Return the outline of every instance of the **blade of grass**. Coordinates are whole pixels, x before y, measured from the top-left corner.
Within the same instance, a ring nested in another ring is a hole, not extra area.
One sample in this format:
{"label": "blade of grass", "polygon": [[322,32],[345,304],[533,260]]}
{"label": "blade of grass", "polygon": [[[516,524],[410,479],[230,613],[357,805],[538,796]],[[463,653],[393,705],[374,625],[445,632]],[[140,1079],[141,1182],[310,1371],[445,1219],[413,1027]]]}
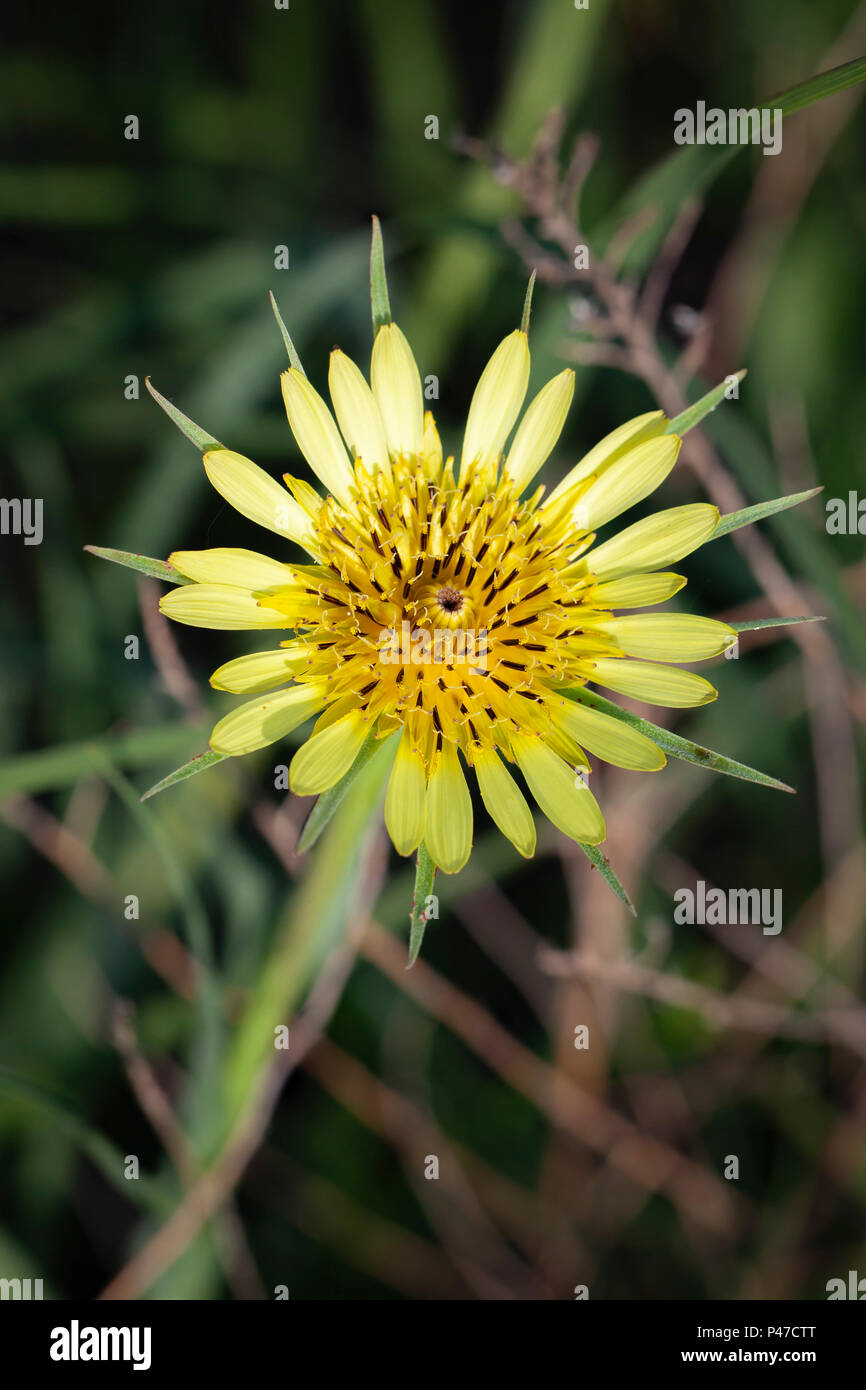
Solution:
{"label": "blade of grass", "polygon": [[[634,275],[646,269],[652,260],[679,210],[688,199],[704,192],[739,152],[752,146],[743,144],[710,146],[706,145],[685,146],[665,158],[631,189],[602,221],[591,237],[602,250],[617,228],[644,209],[652,206],[658,211],[654,223],[636,238],[625,261],[624,270]],[[757,104],[757,109],[781,109],[783,119],[818,101],[866,80],[866,59],[860,58],[815,76]]]}
{"label": "blade of grass", "polygon": [[134,788],[104,754],[93,760],[127,809],[144,837],[149,839],[162,864],[182,911],[188,947],[201,972],[196,995],[197,1030],[190,1060],[188,1090],[183,1109],[192,1142],[205,1154],[216,1141],[220,1131],[219,1065],[222,1053],[224,1032],[221,993],[216,972],[209,920],[198,893],[163,826],[152,813],[144,808]]}
{"label": "blade of grass", "polygon": [[323,962],[342,939],[355,913],[362,909],[357,900],[359,868],[370,836],[375,833],[381,800],[390,764],[383,744],[357,776],[322,837],[307,874],[289,902],[233,1040],[223,1076],[225,1123],[230,1127],[257,1088],[268,1057],[274,1051],[275,1027],[290,1022]]}
{"label": "blade of grass", "polygon": [[124,1178],[125,1156],[107,1137],[84,1122],[68,1101],[35,1080],[2,1066],[0,1070],[0,1089],[5,1095],[34,1109],[48,1121],[54,1131],[72,1141],[114,1188],[130,1201],[156,1216],[166,1216],[174,1209],[176,1199],[168,1188],[149,1176],[141,1175],[134,1183]]}
{"label": "blade of grass", "polygon": [[58,745],[13,757],[0,763],[0,798],[12,795],[33,794],[64,789],[93,775],[94,758],[102,754],[115,766],[131,769],[146,768],[170,758],[181,756],[206,736],[204,725],[174,724],[151,729]]}

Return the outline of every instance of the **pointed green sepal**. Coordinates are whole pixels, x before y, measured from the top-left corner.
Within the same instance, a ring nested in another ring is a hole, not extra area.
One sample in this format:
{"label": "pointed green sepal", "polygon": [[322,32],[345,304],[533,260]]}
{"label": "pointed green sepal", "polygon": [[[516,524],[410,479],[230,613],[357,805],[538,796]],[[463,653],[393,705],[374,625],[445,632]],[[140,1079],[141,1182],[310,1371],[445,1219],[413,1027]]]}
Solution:
{"label": "pointed green sepal", "polygon": [[605,856],[598,847],[578,842],[580,848],[584,853],[594,868],[598,870],[604,880],[633,916],[637,915],[636,910],[627,892]]}
{"label": "pointed green sepal", "polygon": [[167,561],[116,549],[85,545],[84,551],[157,579],[180,585],[194,582],[179,572]]}
{"label": "pointed green sepal", "polygon": [[436,871],[436,866],[423,840],[418,847],[414,890],[410,913],[410,933],[407,969],[413,965],[419,954],[428,920],[425,914],[424,905],[432,892]]}
{"label": "pointed green sepal", "polygon": [[709,539],[714,540],[722,536],[770,516],[798,505],[822,492],[824,488],[820,486],[801,492],[758,504],[721,516],[715,531]]}
{"label": "pointed green sepal", "polygon": [[163,791],[226,759],[229,755],[221,753],[211,749],[195,757],[180,768],[157,783],[140,797],[142,802]]}
{"label": "pointed green sepal", "polygon": [[200,427],[157,391],[151,382],[149,377],[145,377],[145,384],[148,391],[177,427],[203,454],[211,450],[221,450],[224,446]]}
{"label": "pointed green sepal", "polygon": [[530,322],[533,293],[536,279],[536,271],[533,270],[530,277],[526,291],[520,327],[521,331],[528,335]]}
{"label": "pointed green sepal", "polygon": [[699,400],[669,422],[665,430],[666,434],[683,435],[702,422],[704,418],[714,410],[726,396],[732,381],[739,382],[746,376],[746,370],[744,369],[729,376],[721,383],[706,394]]}
{"label": "pointed green sepal", "polygon": [[270,303],[287,351],[291,366],[298,371],[301,375],[306,376],[302,363],[281,315],[273,293],[269,292]]}
{"label": "pointed green sepal", "polygon": [[802,623],[823,621],[827,619],[822,615],[803,615],[788,618],[782,617],[747,620],[740,622],[732,622],[727,624],[737,632],[755,631]]}
{"label": "pointed green sepal", "polygon": [[633,714],[585,687],[561,691],[570,699],[587,705],[620,720],[646,736],[666,753],[685,761],[743,780],[777,790],[794,793],[795,789],[770,776],[701,746]]}
{"label": "pointed green sepal", "polygon": [[382,327],[391,323],[392,319],[386,274],[382,233],[378,216],[372,215],[372,237],[370,267],[370,285],[372,318],[374,338]]}

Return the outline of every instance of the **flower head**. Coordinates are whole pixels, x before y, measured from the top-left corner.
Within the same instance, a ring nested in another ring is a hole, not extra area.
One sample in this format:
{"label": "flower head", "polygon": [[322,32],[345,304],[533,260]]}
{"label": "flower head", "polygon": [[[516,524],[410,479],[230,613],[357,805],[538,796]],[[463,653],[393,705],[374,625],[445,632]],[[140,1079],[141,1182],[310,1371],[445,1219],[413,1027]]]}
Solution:
{"label": "flower head", "polygon": [[308,553],[304,563],[233,548],[175,552],[170,562],[188,582],[168,593],[160,604],[167,617],[196,626],[288,632],[278,645],[223,664],[210,679],[217,689],[253,695],[216,724],[210,746],[223,755],[242,755],[276,742],[316,714],[316,727],[292,758],[289,783],[298,794],[324,793],[346,775],[367,739],[398,735],[385,806],[386,825],[397,850],[408,855],[423,839],[434,862],[448,873],[460,870],[471,852],[473,811],[465,770],[472,769],[485,807],[503,834],[527,857],[535,851],[535,821],[513,773],[518,771],[539,808],[563,833],[588,846],[605,839],[604,817],[587,782],[591,756],[630,769],[655,770],[666,761],[658,746],[632,727],[573,697],[587,683],[665,706],[700,705],[716,696],[706,679],[676,666],[720,655],[737,636],[725,623],[675,612],[619,612],[658,606],[672,597],[686,581],[665,569],[710,538],[719,522],[716,507],[697,503],[661,511],[596,544],[597,531],[655,490],[675,464],[680,442],[660,410],[633,419],[596,445],[548,496],[534,479],[558,441],[571,401],[574,375],[565,370],[545,385],[522,414],[531,365],[526,331],[514,331],[495,349],[472,398],[459,461],[444,454],[432,414],[425,414],[419,369],[401,329],[387,320],[375,335],[369,379],[338,349],[330,356],[329,386],[333,413],[296,363],[281,379],[292,434],[322,489],[286,474],[284,487],[249,460],[223,448],[205,452],[204,466],[215,489],[242,514]]}

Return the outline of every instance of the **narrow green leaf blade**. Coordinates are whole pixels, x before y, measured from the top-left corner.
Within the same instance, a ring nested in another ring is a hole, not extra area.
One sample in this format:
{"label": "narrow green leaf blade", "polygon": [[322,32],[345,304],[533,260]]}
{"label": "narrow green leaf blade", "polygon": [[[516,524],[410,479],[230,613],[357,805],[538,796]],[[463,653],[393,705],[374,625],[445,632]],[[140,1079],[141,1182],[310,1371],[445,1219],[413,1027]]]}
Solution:
{"label": "narrow green leaf blade", "polygon": [[[639,274],[650,264],[679,210],[688,198],[703,194],[736,156],[750,147],[746,142],[726,145],[688,145],[667,156],[634,185],[604,219],[593,238],[599,246],[605,246],[616,229],[641,210],[652,206],[658,214],[653,223],[635,243],[627,258],[628,273]],[[848,63],[815,76],[757,104],[757,109],[781,110],[783,119],[818,101],[866,80],[866,58],[859,58]]]}
{"label": "narrow green leaf blade", "polygon": [[823,491],[823,487],[819,486],[802,492],[750,506],[722,516],[710,540],[714,540],[741,528],[752,524],[767,517],[801,504]]}
{"label": "narrow green leaf blade", "polygon": [[424,911],[424,905],[428,897],[432,892],[436,871],[436,866],[425,844],[422,840],[418,848],[414,889],[410,912],[410,936],[407,969],[413,965],[419,954],[427,924],[427,918]]}
{"label": "narrow green leaf blade", "polygon": [[708,415],[715,410],[723,399],[732,379],[738,382],[747,374],[744,369],[728,378],[707,393],[698,401],[670,421],[665,431],[666,434],[683,435],[700,423]]}
{"label": "narrow green leaf blade", "polygon": [[95,754],[105,756],[116,766],[134,769],[150,767],[169,758],[181,757],[207,734],[202,725],[173,724],[164,726],[55,745],[15,756],[0,762],[0,797],[56,791],[72,786],[79,781],[93,776]]}
{"label": "narrow green leaf blade", "polygon": [[[336,785],[319,796],[309,815],[298,840],[297,849],[299,853],[303,853],[314,845],[334,814],[360,772],[373,755],[383,746],[383,742],[371,732],[366,739],[350,769]],[[396,733],[387,741],[393,741],[398,738]]]}
{"label": "narrow green leaf blade", "polygon": [[175,584],[188,584],[194,582],[182,575],[167,561],[116,549],[85,545],[84,550],[94,555],[151,577]]}
{"label": "narrow green leaf blade", "polygon": [[229,755],[209,750],[196,756],[153,786],[141,796],[140,801],[145,801],[153,796],[226,759]]}
{"label": "narrow green leaf blade", "polygon": [[149,392],[181,432],[203,453],[216,449],[222,449],[223,445],[212,437],[158,392],[151,382],[149,377],[145,377],[145,384]]}
{"label": "narrow green leaf blade", "polygon": [[302,363],[280,313],[276,300],[272,292],[269,292],[270,303],[285,345],[291,365],[304,376],[306,376]]}
{"label": "narrow green leaf blade", "polygon": [[74,1143],[111,1185],[123,1194],[125,1198],[154,1215],[166,1216],[174,1209],[175,1199],[170,1189],[158,1180],[144,1174],[131,1184],[124,1176],[125,1166],[123,1150],[117,1148],[106,1136],[83,1121],[70,1101],[32,1078],[2,1066],[0,1070],[0,1092],[39,1113],[55,1132]]}
{"label": "narrow green leaf blade", "polygon": [[382,233],[378,217],[374,215],[372,219],[372,238],[370,268],[370,287],[373,329],[374,337],[383,326],[391,323],[392,319],[386,274]]}
{"label": "narrow green leaf blade", "polygon": [[594,868],[598,870],[604,880],[633,916],[636,916],[636,910],[627,892],[606,857],[598,847],[578,842],[580,847]]}
{"label": "narrow green leaf blade", "polygon": [[274,1025],[292,1020],[311,983],[332,951],[342,942],[351,923],[365,917],[372,904],[359,896],[363,886],[359,874],[366,848],[380,831],[380,807],[389,768],[381,740],[377,751],[358,776],[327,829],[296,892],[292,894],[275,932],[273,944],[235,1029],[224,1073],[226,1126],[230,1126],[258,1088],[266,1072],[267,1059],[273,1056]]}
{"label": "narrow green leaf blade", "polygon": [[787,116],[818,101],[866,80],[866,55],[821,73],[789,89],[779,96],[769,98],[760,104],[761,108],[779,108]]}
{"label": "narrow green leaf blade", "polygon": [[746,781],[778,790],[793,793],[795,789],[777,779],[706,748],[658,726],[633,714],[585,687],[562,691],[567,697],[596,709],[622,721],[649,738],[666,753],[685,761]]}

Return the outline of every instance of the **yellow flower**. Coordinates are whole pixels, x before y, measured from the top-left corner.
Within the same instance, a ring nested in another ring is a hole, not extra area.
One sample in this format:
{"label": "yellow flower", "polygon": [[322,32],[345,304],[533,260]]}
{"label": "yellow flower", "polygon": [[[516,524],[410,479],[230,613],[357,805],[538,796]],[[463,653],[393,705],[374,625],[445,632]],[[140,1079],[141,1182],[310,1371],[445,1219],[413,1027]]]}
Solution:
{"label": "yellow flower", "polygon": [[536,843],[533,815],[510,769],[517,769],[542,812],[565,834],[589,846],[604,841],[604,819],[586,779],[590,755],[624,768],[654,771],[666,761],[656,744],[626,724],[567,695],[587,683],[672,708],[703,704],[717,693],[704,678],[671,665],[718,657],[737,637],[725,623],[681,613],[616,613],[661,604],[683,587],[684,578],[664,569],[710,539],[719,521],[715,506],[682,505],[648,517],[596,546],[596,530],[651,494],[674,467],[680,443],[660,410],[632,419],[598,444],[549,495],[530,487],[559,438],[571,402],[574,373],[564,370],[541,389],[518,422],[529,380],[530,354],[525,331],[512,332],[496,349],[473,395],[459,461],[444,457],[433,417],[424,413],[420,375],[409,345],[396,323],[384,322],[374,337],[369,384],[357,366],[337,349],[330,358],[329,385],[333,413],[296,364],[282,376],[282,394],[296,443],[324,490],[287,475],[284,488],[248,459],[222,448],[205,452],[204,465],[214,488],[242,514],[308,552],[308,564],[232,549],[175,552],[170,562],[189,582],[163,596],[162,613],[197,627],[287,630],[288,641],[222,665],[211,678],[217,689],[254,695],[215,725],[210,746],[222,755],[241,755],[272,744],[317,714],[315,729],[290,762],[290,784],[299,795],[325,792],[347,774],[367,738],[400,734],[385,801],[386,826],[399,853],[410,854],[423,840],[436,866],[458,872],[472,850],[473,812],[464,768],[472,768],[488,814],[521,854],[531,856]]}

